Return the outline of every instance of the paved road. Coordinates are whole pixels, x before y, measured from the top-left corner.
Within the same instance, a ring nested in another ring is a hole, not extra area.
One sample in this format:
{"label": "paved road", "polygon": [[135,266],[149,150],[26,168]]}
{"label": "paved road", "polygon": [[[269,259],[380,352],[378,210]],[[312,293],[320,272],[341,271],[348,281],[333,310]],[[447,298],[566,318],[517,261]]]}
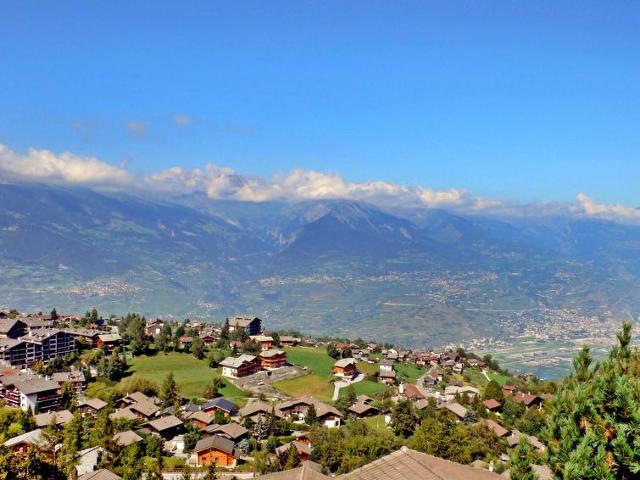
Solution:
{"label": "paved road", "polygon": [[339,397],[339,393],[340,389],[349,386],[350,384],[357,383],[364,380],[366,377],[366,375],[360,372],[357,377],[350,382],[340,381],[334,381],[334,393],[332,399],[333,401],[337,401]]}

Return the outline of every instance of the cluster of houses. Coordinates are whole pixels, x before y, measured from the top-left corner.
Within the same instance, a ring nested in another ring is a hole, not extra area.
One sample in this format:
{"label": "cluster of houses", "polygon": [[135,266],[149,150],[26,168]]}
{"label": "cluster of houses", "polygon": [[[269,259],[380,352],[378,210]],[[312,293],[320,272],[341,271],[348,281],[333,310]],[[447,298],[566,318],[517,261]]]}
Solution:
{"label": "cluster of houses", "polygon": [[[36,375],[31,368],[36,362],[46,363],[59,356],[76,352],[79,345],[111,351],[123,343],[116,326],[93,326],[89,328],[61,328],[65,322],[45,316],[9,318],[0,314],[0,402],[6,405],[35,412],[36,429],[6,441],[3,445],[18,455],[43,441],[43,429],[53,424],[61,428],[74,418],[70,411],[62,409],[62,386],[70,383],[78,394],[78,409],[82,415],[96,415],[105,409],[116,408],[109,415],[112,420],[127,419],[135,428],[114,434],[113,441],[122,448],[142,441],[146,434],[163,438],[165,454],[183,458],[192,466],[214,465],[224,468],[234,468],[247,458],[248,439],[259,436],[260,428],[272,417],[291,421],[294,429],[291,433],[292,440],[276,449],[276,454],[284,466],[291,448],[295,448],[303,464],[300,468],[263,477],[267,479],[309,478],[316,479],[326,478],[310,460],[313,446],[304,431],[295,430],[295,424],[304,424],[312,407],[316,421],[328,428],[341,428],[347,417],[358,418],[382,416],[388,424],[391,411],[379,409],[380,402],[361,394],[344,414],[333,406],[310,397],[291,399],[274,403],[252,399],[242,409],[226,398],[211,398],[200,404],[185,402],[178,408],[163,408],[159,399],[137,391],[126,395],[113,405],[84,395],[87,381],[82,371],[55,372],[50,375]],[[363,346],[337,343],[336,348],[340,354],[333,367],[334,379],[349,383],[361,377],[358,362],[376,363],[378,367],[378,381],[387,385],[400,385],[395,400],[410,399],[418,411],[433,404],[429,397],[435,398],[437,407],[461,422],[476,422],[475,418],[467,407],[455,401],[464,395],[471,399],[479,398],[480,393],[477,388],[452,380],[443,388],[443,379],[450,373],[462,373],[467,366],[486,367],[481,360],[463,358],[456,352],[414,352],[396,349],[380,350],[377,344]],[[243,353],[223,359],[219,365],[223,376],[236,379],[287,366],[287,353],[279,347],[296,345],[303,340],[292,336],[280,336],[278,347],[274,338],[264,333],[261,320],[257,317],[237,316],[227,319],[230,333],[242,331],[261,348],[258,354]],[[461,476],[445,478],[497,478],[493,473],[475,470],[471,476],[469,467],[452,464],[404,448],[370,465],[339,478],[358,479],[391,478],[381,474],[392,460],[412,466],[398,478],[441,478],[428,475],[429,469],[415,463],[415,459],[459,472]],[[80,480],[118,480],[118,476],[97,466],[101,447],[94,447],[78,453],[77,475]],[[510,431],[498,423],[502,406],[497,399],[484,400],[484,406],[497,420],[481,420],[500,437],[514,446],[524,434],[515,429]],[[417,385],[400,382],[396,369],[399,361],[427,367]],[[529,408],[542,408],[544,397],[516,391],[515,387],[506,384],[502,393]],[[208,346],[220,339],[220,330],[206,323],[190,322],[189,326]],[[155,338],[165,330],[166,322],[158,318],[147,321],[145,334]],[[201,435],[194,448],[186,451],[184,435],[189,425],[197,427]],[[536,437],[527,437],[534,447],[542,451],[545,447]],[[193,342],[193,337],[184,336],[179,339],[180,345],[186,346]],[[323,342],[306,339],[306,343],[322,346]],[[229,346],[235,349],[242,346],[231,341]]]}

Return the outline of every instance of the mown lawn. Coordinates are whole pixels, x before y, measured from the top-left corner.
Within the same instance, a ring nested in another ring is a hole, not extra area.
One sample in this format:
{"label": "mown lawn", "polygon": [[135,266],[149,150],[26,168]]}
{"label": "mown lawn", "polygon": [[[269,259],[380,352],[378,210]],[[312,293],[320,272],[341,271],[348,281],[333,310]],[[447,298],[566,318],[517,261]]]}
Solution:
{"label": "mown lawn", "polygon": [[[382,384],[374,381],[368,380],[364,380],[357,383],[353,384],[355,391],[357,395],[363,395],[372,396],[377,393],[381,392],[385,390],[385,386]],[[340,397],[347,395],[347,388],[342,388],[340,391]]]}
{"label": "mown lawn", "polygon": [[335,360],[327,354],[325,349],[321,348],[305,347],[290,347],[284,349],[287,353],[287,358],[290,363],[303,367],[307,367],[310,371],[319,376],[330,378]]}
{"label": "mown lawn", "polygon": [[[174,352],[160,353],[153,356],[142,356],[136,357],[131,361],[129,371],[134,374],[155,382],[160,386],[169,373],[172,372],[182,394],[188,397],[202,397],[206,385],[214,378],[220,377],[220,371],[209,368],[206,359],[200,360],[189,354]],[[224,379],[224,385],[220,390],[220,394],[236,402],[241,401],[247,394]]]}
{"label": "mown lawn", "polygon": [[333,395],[334,389],[333,383],[330,381],[330,377],[325,377],[314,374],[309,374],[300,377],[284,380],[274,383],[275,387],[288,395],[295,398],[306,396],[310,396],[321,401],[331,401]]}
{"label": "mown lawn", "polygon": [[311,373],[297,378],[284,380],[274,383],[274,387],[293,397],[311,396],[317,399],[325,401],[330,401],[333,395],[332,370],[335,360],[329,356],[324,348],[300,347],[290,347],[285,349],[287,353],[287,358],[289,363],[302,367],[306,367]]}
{"label": "mown lawn", "polygon": [[396,371],[399,377],[404,378],[406,382],[415,384],[417,379],[423,375],[427,370],[412,363],[398,362],[395,366]]}

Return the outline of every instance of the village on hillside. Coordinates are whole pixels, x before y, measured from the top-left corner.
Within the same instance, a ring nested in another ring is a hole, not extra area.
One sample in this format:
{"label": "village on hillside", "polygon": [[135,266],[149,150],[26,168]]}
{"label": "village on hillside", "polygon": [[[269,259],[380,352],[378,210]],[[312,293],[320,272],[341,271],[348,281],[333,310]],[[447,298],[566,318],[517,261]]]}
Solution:
{"label": "village on hillside", "polygon": [[[298,332],[275,331],[255,316],[232,316],[220,324],[187,321],[173,322],[134,315],[102,318],[95,309],[83,315],[61,315],[54,310],[49,314],[23,314],[13,310],[0,312],[0,456],[8,471],[39,468],[60,473],[46,477],[100,480],[150,478],[211,478],[318,479],[335,477],[347,480],[395,478],[420,479],[486,479],[506,477],[515,451],[525,445],[533,459],[544,456],[545,445],[538,437],[544,423],[545,402],[551,397],[556,385],[526,375],[515,376],[501,369],[488,355],[482,358],[460,348],[421,352],[368,341],[308,337]],[[539,478],[553,478],[547,467],[534,465]],[[454,446],[448,449],[436,445],[445,441]]]}

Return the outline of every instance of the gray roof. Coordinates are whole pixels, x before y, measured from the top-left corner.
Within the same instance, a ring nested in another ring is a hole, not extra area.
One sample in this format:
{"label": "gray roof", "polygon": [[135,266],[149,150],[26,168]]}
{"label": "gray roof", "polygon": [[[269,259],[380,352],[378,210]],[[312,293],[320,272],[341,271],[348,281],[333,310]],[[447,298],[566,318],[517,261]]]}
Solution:
{"label": "gray roof", "polygon": [[58,390],[60,387],[58,383],[52,380],[49,380],[37,378],[23,381],[15,382],[14,384],[16,389],[17,389],[25,395],[29,395],[41,392],[44,392],[52,390]]}
{"label": "gray roof", "polygon": [[219,365],[225,367],[236,368],[240,368],[244,364],[252,361],[256,359],[256,357],[252,355],[243,354],[238,357],[228,357],[223,360]]}
{"label": "gray roof", "polygon": [[183,424],[181,420],[173,415],[168,416],[164,417],[148,422],[147,425],[151,426],[155,430],[159,432],[162,431],[177,427]]}
{"label": "gray roof", "polygon": [[219,425],[212,429],[206,429],[210,433],[216,433],[230,438],[234,440],[238,439],[248,433],[247,429],[241,425],[237,423],[228,423],[230,424]]}
{"label": "gray roof", "polygon": [[222,397],[220,397],[206,402],[202,406],[202,410],[206,410],[210,409],[214,407],[230,413],[237,411],[237,406],[232,402]]}
{"label": "gray roof", "polygon": [[78,477],[77,480],[120,480],[121,477],[110,471],[106,469],[102,469],[87,473]]}
{"label": "gray roof", "polygon": [[63,425],[70,422],[73,418],[73,414],[68,410],[63,410],[61,411],[42,413],[34,416],[34,420],[37,427],[45,427],[51,425],[54,418],[56,425]]}
{"label": "gray roof", "polygon": [[88,406],[96,410],[96,411],[100,410],[108,405],[108,403],[98,398],[84,398],[86,399],[77,406],[81,407],[84,406]]}
{"label": "gray roof", "polygon": [[259,479],[266,480],[326,480],[330,478],[322,473],[322,467],[317,463],[309,461],[304,461],[300,467],[280,472],[273,473],[258,477]]}
{"label": "gray roof", "polygon": [[234,449],[235,444],[233,441],[225,437],[218,435],[214,435],[202,439],[197,442],[193,450],[195,452],[203,451],[210,448],[214,448],[222,451],[228,454],[236,456],[235,447]]}
{"label": "gray roof", "polygon": [[143,438],[132,430],[129,430],[124,432],[120,432],[114,435],[113,439],[115,442],[117,444],[124,447],[138,442],[143,440]]}
{"label": "gray roof", "polygon": [[46,440],[41,429],[37,429],[12,438],[3,443],[4,447],[9,447],[23,443],[26,443],[32,445],[38,445],[45,444]]}
{"label": "gray roof", "polygon": [[338,478],[342,480],[465,480],[497,480],[501,479],[500,475],[491,472],[473,468],[473,467],[456,463],[413,450],[403,446],[401,449],[392,453]]}
{"label": "gray roof", "polygon": [[356,365],[357,363],[355,359],[353,358],[344,358],[336,361],[334,366],[343,368],[346,367],[351,364]]}

